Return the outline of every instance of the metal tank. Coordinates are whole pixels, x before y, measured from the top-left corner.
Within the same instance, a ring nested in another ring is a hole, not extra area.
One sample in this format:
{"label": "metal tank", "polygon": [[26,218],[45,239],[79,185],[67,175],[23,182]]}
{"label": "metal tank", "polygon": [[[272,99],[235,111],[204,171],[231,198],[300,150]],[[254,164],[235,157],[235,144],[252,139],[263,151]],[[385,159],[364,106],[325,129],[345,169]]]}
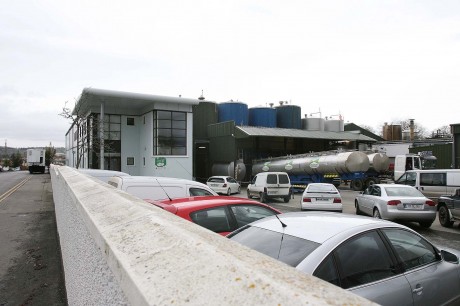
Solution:
{"label": "metal tank", "polygon": [[285,105],[281,104],[280,106],[276,107],[277,117],[277,125],[279,128],[300,129],[301,129],[302,126],[301,121],[301,109],[299,106],[293,105]]}
{"label": "metal tank", "polygon": [[325,119],[323,118],[303,118],[302,121],[302,128],[303,130],[316,131],[324,131],[325,127]]}
{"label": "metal tank", "polygon": [[254,107],[249,109],[249,126],[265,127],[269,127],[274,128],[277,126],[277,112],[275,108],[265,107]]}
{"label": "metal tank", "polygon": [[390,161],[389,157],[385,154],[379,153],[371,153],[373,154],[368,154],[369,162],[370,169],[372,169],[380,173],[389,170]]}
{"label": "metal tank", "polygon": [[360,172],[366,172],[369,168],[369,158],[365,153],[357,151],[351,152],[342,152],[337,154],[304,156],[294,157],[278,158],[267,161],[256,162],[252,167],[252,175],[262,172],[273,171],[279,171],[286,172],[293,175],[312,174],[325,174],[334,173],[338,174]]}
{"label": "metal tank", "polygon": [[326,120],[325,123],[325,131],[338,132],[343,132],[344,130],[344,121],[342,120]]}
{"label": "metal tank", "polygon": [[229,101],[230,102],[225,102],[218,104],[218,122],[234,121],[236,125],[241,126],[248,126],[248,108],[247,104],[241,102],[237,102]]}
{"label": "metal tank", "polygon": [[238,181],[243,181],[246,174],[246,167],[244,163],[240,160],[238,160],[237,163],[236,173],[237,173],[236,177],[234,177],[235,175],[234,162],[226,163],[216,163],[212,165],[212,170],[211,168],[212,175],[219,176],[229,176],[233,177]]}

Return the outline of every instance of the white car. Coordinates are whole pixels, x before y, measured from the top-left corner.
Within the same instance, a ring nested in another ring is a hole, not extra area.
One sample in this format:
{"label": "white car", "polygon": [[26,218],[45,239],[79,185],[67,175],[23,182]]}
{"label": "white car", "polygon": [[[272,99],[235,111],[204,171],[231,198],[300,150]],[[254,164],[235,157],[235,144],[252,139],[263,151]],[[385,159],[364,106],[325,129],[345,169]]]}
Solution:
{"label": "white car", "polygon": [[217,193],[222,194],[230,195],[236,193],[240,194],[239,193],[241,192],[241,188],[239,183],[232,177],[228,176],[211,176],[207,181],[207,185],[213,190]]}
{"label": "white car", "polygon": [[314,210],[329,211],[342,212],[343,210],[342,201],[340,193],[336,187],[332,184],[326,183],[311,183],[307,185],[307,186],[302,195],[300,202],[301,210]]}

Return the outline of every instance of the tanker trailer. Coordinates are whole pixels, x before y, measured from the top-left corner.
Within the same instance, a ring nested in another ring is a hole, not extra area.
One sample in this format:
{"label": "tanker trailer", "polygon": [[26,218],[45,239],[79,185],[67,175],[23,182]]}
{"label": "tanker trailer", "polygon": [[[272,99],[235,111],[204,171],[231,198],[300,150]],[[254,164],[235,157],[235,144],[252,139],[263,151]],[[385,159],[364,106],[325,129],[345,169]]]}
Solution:
{"label": "tanker trailer", "polygon": [[216,163],[212,165],[212,167],[211,172],[213,176],[230,176],[235,178],[236,180],[241,182],[244,178],[246,174],[246,167],[244,163],[240,160],[238,160],[236,164],[236,168],[235,170],[234,163],[235,162],[223,163]]}
{"label": "tanker trailer", "polygon": [[356,151],[350,152],[342,152],[338,153],[324,152],[312,154],[289,156],[278,158],[274,158],[269,160],[257,161],[252,165],[252,177],[258,173],[269,171],[278,171],[287,172],[290,177],[292,185],[297,189],[304,189],[309,183],[316,182],[323,182],[332,183],[337,186],[340,185],[341,180],[361,180],[365,178],[370,166],[370,162],[368,157],[365,153]]}

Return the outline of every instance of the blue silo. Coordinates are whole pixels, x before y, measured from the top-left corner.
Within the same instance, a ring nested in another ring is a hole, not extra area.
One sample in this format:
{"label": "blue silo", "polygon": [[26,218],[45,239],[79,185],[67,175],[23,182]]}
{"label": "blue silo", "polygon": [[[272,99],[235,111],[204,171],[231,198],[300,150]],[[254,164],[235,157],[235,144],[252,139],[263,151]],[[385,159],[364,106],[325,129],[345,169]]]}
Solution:
{"label": "blue silo", "polygon": [[294,105],[281,105],[277,107],[276,106],[277,114],[277,126],[280,128],[301,129],[302,128],[301,117],[301,107]]}
{"label": "blue silo", "polygon": [[275,108],[267,107],[254,107],[249,109],[249,125],[251,126],[266,127],[270,127],[272,128],[277,127],[277,112]]}
{"label": "blue silo", "polygon": [[243,125],[248,126],[248,117],[249,117],[247,104],[240,102],[235,102],[231,101],[229,102],[225,102],[218,104],[218,122],[222,122],[234,120],[235,124],[240,126]]}

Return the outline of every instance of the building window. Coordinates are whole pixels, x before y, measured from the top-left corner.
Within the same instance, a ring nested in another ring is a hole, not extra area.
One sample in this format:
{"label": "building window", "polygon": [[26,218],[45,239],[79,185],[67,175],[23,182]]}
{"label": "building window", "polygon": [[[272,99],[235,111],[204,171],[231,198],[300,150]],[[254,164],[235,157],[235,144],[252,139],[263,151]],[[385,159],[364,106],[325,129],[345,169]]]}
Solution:
{"label": "building window", "polygon": [[134,118],[132,117],[127,117],[127,125],[130,126],[134,126],[135,124]]}
{"label": "building window", "polygon": [[186,155],[187,131],[186,132],[187,120],[186,121],[187,113],[183,112],[167,111],[155,111],[154,114],[153,137],[153,145],[154,155]]}
{"label": "building window", "polygon": [[130,166],[134,166],[135,162],[135,161],[134,157],[127,157],[127,165]]}

